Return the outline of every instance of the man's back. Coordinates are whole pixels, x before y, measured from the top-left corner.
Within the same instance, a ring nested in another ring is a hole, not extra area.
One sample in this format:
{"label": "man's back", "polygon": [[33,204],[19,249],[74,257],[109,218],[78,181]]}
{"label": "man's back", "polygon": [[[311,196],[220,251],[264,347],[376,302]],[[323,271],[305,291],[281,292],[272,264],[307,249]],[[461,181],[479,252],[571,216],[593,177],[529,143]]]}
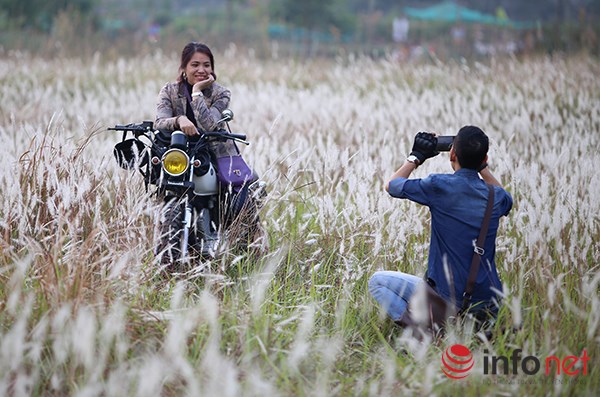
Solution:
{"label": "man's back", "polygon": [[[427,275],[435,284],[437,292],[448,300],[453,300],[460,306],[473,254],[474,245],[480,231],[487,202],[488,190],[484,181],[479,178],[477,171],[463,168],[452,174],[434,174],[424,179],[410,179],[398,178],[390,182],[389,193],[396,198],[406,198],[429,207],[432,215],[431,222],[431,239]],[[495,295],[493,289],[501,291],[502,287],[496,269],[494,260],[495,250],[495,239],[500,217],[508,214],[512,206],[512,199],[509,193],[496,185],[494,205],[489,228],[486,238],[485,247],[473,295],[473,302],[488,301]]]}

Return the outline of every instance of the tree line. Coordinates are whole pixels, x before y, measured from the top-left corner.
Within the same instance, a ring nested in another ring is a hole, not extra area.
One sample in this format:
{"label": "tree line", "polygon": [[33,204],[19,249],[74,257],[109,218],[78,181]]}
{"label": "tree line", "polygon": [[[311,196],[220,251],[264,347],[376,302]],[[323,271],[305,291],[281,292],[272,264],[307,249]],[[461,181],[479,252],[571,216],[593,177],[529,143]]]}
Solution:
{"label": "tree line", "polygon": [[[120,13],[124,10],[142,10],[146,18],[170,21],[180,13],[193,11],[193,8],[204,9],[224,9],[233,14],[236,10],[259,7],[266,11],[271,19],[284,21],[294,26],[312,29],[327,29],[332,26],[345,32],[353,31],[356,27],[358,19],[362,16],[378,12],[386,13],[392,11],[400,13],[405,6],[418,7],[430,6],[442,1],[418,0],[264,0],[211,0],[194,3],[178,0],[172,1],[160,0],[30,0],[26,2],[19,0],[0,0],[0,28],[31,29],[47,32],[51,30],[56,16],[62,12],[76,13],[89,19],[100,28],[101,24],[98,19],[112,11]],[[524,2],[520,0],[502,0],[482,2],[478,0],[459,0],[455,3],[493,14],[501,8],[514,20],[550,21],[577,21],[583,12],[587,18],[597,18],[600,13],[600,0],[541,0],[533,2]]]}
{"label": "tree line", "polygon": [[[374,47],[392,44],[392,26],[395,18],[401,16],[406,7],[422,8],[439,4],[443,0],[200,0],[100,0],[0,0],[0,48],[55,48],[54,44],[44,44],[44,36],[61,44],[63,48],[74,48],[78,43],[82,48],[93,51],[88,43],[112,45],[118,40],[131,41],[123,47],[138,48],[137,44],[147,42],[150,35],[155,45],[167,44],[163,40],[179,41],[189,38],[199,38],[212,43],[225,44],[232,42],[267,48],[271,39],[289,43],[293,47],[315,47],[314,43],[333,46],[345,45]],[[488,14],[496,15],[501,12],[513,21],[525,21],[534,23],[544,42],[537,48],[546,51],[592,48],[595,53],[600,53],[600,0],[542,0],[531,2],[512,0],[481,1],[477,0],[453,0],[458,4]],[[426,42],[438,37],[448,37],[449,28],[446,24],[414,21],[410,26],[413,43]],[[29,43],[39,40],[37,47]]]}

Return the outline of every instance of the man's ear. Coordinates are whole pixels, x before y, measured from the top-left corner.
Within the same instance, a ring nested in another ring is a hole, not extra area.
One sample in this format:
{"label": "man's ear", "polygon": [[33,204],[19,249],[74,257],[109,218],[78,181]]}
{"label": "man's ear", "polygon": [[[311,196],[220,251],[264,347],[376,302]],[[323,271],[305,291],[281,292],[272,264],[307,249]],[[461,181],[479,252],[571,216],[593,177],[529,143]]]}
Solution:
{"label": "man's ear", "polygon": [[455,147],[451,147],[449,155],[450,155],[450,161],[453,162],[457,162],[457,159],[456,154],[454,148]]}

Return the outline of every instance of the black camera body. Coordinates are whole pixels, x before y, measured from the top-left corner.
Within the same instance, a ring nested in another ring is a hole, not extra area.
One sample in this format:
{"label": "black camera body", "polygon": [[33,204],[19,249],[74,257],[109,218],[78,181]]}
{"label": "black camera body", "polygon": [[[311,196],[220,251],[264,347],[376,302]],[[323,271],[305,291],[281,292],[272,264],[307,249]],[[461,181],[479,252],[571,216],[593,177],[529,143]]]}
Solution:
{"label": "black camera body", "polygon": [[437,139],[436,151],[441,152],[445,152],[449,151],[452,147],[455,136],[438,136]]}

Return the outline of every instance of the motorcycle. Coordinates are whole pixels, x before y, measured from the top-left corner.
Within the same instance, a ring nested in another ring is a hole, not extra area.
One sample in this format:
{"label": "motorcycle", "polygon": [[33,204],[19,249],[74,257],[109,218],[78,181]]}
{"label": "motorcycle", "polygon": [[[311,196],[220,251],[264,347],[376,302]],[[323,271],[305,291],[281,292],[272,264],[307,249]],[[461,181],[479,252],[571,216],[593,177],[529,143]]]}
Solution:
{"label": "motorcycle", "polygon": [[[121,168],[138,170],[144,178],[146,188],[154,184],[158,196],[164,201],[157,224],[154,251],[162,266],[175,270],[195,257],[214,258],[235,240],[246,248],[260,232],[260,221],[258,213],[265,195],[265,185],[244,162],[235,143],[249,144],[246,140],[246,135],[232,133],[228,124],[233,118],[233,112],[226,108],[217,124],[225,123],[227,130],[200,133],[199,137],[188,137],[182,131],[167,132],[153,129],[153,122],[147,121],[137,124],[117,125],[108,130],[123,131],[122,141],[115,145],[114,155]],[[238,154],[217,157],[211,146],[214,142],[224,142],[231,141]],[[128,133],[132,133],[133,138],[127,139]]]}

